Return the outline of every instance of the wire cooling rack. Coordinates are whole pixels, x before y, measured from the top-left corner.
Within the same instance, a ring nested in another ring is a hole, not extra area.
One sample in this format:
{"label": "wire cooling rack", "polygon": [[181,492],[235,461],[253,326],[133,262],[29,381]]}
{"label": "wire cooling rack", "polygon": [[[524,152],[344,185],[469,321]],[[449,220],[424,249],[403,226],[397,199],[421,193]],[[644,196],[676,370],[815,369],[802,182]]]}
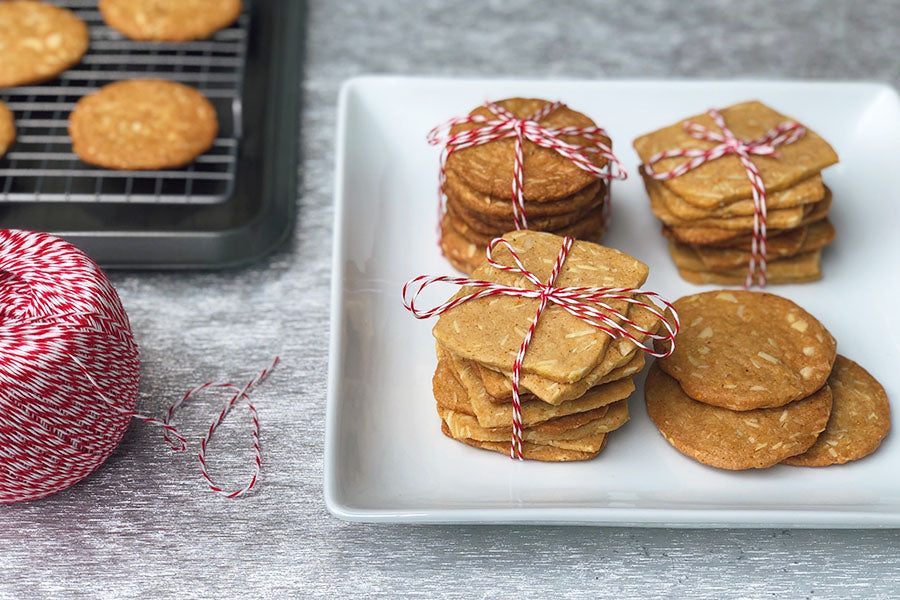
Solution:
{"label": "wire cooling rack", "polygon": [[[56,4],[73,10],[89,27],[91,40],[89,50],[80,63],[54,80],[40,85],[1,89],[0,97],[15,114],[17,139],[10,151],[0,159],[0,202],[82,202],[184,204],[214,204],[227,201],[233,193],[241,130],[241,103],[250,19],[247,8],[234,25],[218,32],[209,40],[177,43],[139,42],[128,39],[104,23],[94,0],[58,0]],[[118,171],[99,168],[82,162],[72,151],[67,129],[69,114],[81,97],[108,83],[120,80],[147,77],[177,81],[196,87],[216,106],[220,127],[219,134],[210,150],[184,169],[151,171]]]}

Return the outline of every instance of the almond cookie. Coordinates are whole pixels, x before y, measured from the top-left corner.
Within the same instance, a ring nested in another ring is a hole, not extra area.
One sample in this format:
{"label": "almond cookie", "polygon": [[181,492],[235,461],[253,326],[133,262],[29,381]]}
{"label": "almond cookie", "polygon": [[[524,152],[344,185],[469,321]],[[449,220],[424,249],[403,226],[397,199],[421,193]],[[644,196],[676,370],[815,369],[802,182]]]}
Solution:
{"label": "almond cookie", "polygon": [[[524,459],[548,462],[564,462],[589,460],[597,456],[606,444],[607,434],[598,434],[594,441],[595,450],[589,451],[572,450],[548,445],[541,445],[525,441],[522,445]],[[457,440],[475,448],[490,450],[509,456],[509,442],[488,442],[475,440],[468,438],[462,438]],[[447,424],[442,421],[442,431],[447,437],[454,439]]]}
{"label": "almond cookie", "polygon": [[[602,433],[608,433],[622,427],[629,419],[627,401],[619,401],[598,410],[599,416],[586,420],[578,419],[579,415],[574,415],[546,422],[523,430],[523,441],[544,445],[565,444],[571,449],[581,440]],[[480,425],[475,417],[443,408],[439,404],[437,410],[439,415],[448,426],[454,438],[468,438],[482,441],[509,442],[512,434],[512,427],[485,428]]]}
{"label": "almond cookie", "polygon": [[42,2],[27,0],[0,1],[0,88],[33,84],[51,79],[80,61],[88,47],[89,39],[87,26],[71,11]]}
{"label": "almond cookie", "polygon": [[[702,245],[713,244],[741,244],[749,248],[752,226],[745,229],[726,229],[714,227],[684,227],[676,226],[664,228],[664,233],[669,237],[685,243]],[[832,204],[832,193],[826,186],[826,195],[822,200],[812,205],[811,209],[797,225],[798,228],[826,219]],[[771,238],[783,234],[786,230],[774,228],[767,232],[767,237]]]}
{"label": "almond cookie", "polygon": [[82,98],[70,115],[69,130],[74,152],[85,162],[107,168],[127,170],[148,170],[183,167],[211,147],[217,135],[218,125],[215,108],[202,94],[190,86],[170,81],[136,79],[108,84],[96,92]]}
{"label": "almond cookie", "polygon": [[[822,249],[832,243],[836,233],[833,226],[827,218],[818,222],[791,232],[767,242],[767,258],[772,260],[785,258]],[[743,249],[729,248],[718,248],[707,246],[694,246],[689,248],[694,251],[706,269],[715,270],[731,269],[749,265],[751,254]]]}
{"label": "almond cookie", "polygon": [[[470,300],[443,313],[433,329],[434,338],[452,353],[502,371],[511,371],[518,351],[535,315],[540,300],[502,295]],[[611,341],[610,336],[555,305],[549,305],[542,314],[522,364],[522,370],[564,383],[572,383],[582,378],[601,361]],[[647,280],[648,268],[644,263],[622,252],[584,241],[575,241],[555,282],[556,287],[612,287],[637,288]],[[503,236],[517,252],[524,266],[541,281],[547,281],[560,251],[562,238],[546,233],[523,230],[509,233]],[[473,272],[472,278],[534,290],[533,284],[519,274],[498,269],[485,262]],[[506,266],[515,264],[507,248],[498,244],[493,254],[495,262]],[[621,314],[626,314],[629,303],[623,300],[608,300],[607,305]],[[459,294],[470,293],[465,287]]]}
{"label": "almond cookie", "polygon": [[683,297],[674,303],[682,324],[673,354],[656,362],[664,372],[676,379],[689,397],[701,402],[738,411],[781,406],[809,396],[826,383],[836,356],[836,342],[826,328],[808,312],[789,300],[772,294],[739,290],[709,292]]}
{"label": "almond cookie", "polygon": [[[512,198],[511,182],[514,178],[515,139],[507,138],[455,151],[447,158],[446,169],[457,175],[466,185],[483,194],[507,200]],[[531,202],[544,202],[557,200],[573,194],[596,181],[595,176],[580,168],[554,150],[542,147],[526,140],[523,145],[524,184],[523,189],[524,197]],[[552,112],[538,122],[545,127],[575,127],[579,128],[595,126],[594,122],[586,116],[563,105]],[[495,102],[518,118],[528,117],[549,103],[545,100],[518,98],[513,98]],[[578,136],[560,136],[564,141],[579,146],[593,146],[594,142]],[[450,128],[451,135],[478,127],[478,123],[463,123]],[[606,165],[608,160],[596,153],[586,153],[587,158],[600,168]],[[496,120],[495,115],[483,105],[468,113]],[[602,138],[607,147],[612,145],[608,138]]]}
{"label": "almond cookie", "polygon": [[666,440],[681,453],[704,464],[724,469],[737,470],[769,467],[791,456],[803,453],[814,444],[819,434],[825,429],[832,406],[832,394],[827,384],[808,397],[778,408],[756,409],[742,412],[729,410],[695,401],[686,395],[676,380],[664,373],[657,363],[651,366],[645,385],[645,397],[648,414]]}
{"label": "almond cookie", "polygon": [[[729,218],[739,216],[752,216],[755,212],[755,203],[751,198],[735,201],[711,210],[694,206],[670,191],[662,197],[666,207],[678,219],[691,220],[713,218]],[[768,210],[784,209],[817,202],[823,199],[825,193],[823,181],[821,175],[816,175],[784,190],[766,195],[766,205]],[[642,172],[646,186],[647,175]]]}
{"label": "almond cookie", "polygon": [[[449,354],[443,348],[438,348],[438,367],[433,379],[433,389],[436,400],[442,407],[477,417],[479,424],[485,428],[506,427],[512,424],[513,409],[511,404],[500,404],[492,402],[484,388],[474,363]],[[593,388],[579,398],[554,406],[538,400],[522,400],[521,412],[523,426],[530,427],[558,418],[587,412],[606,406],[629,397],[635,388],[632,379],[626,378]]]}
{"label": "almond cookie", "polygon": [[844,463],[862,458],[874,452],[890,431],[890,407],[885,390],[863,367],[839,354],[827,383],[832,391],[834,404],[826,427],[813,446],[804,453],[784,460],[784,464],[799,466],[825,466]]}
{"label": "almond cookie", "polygon": [[242,12],[242,0],[100,0],[98,6],[105,22],[133,40],[165,41],[185,41],[205,39],[217,31],[231,25]]}
{"label": "almond cookie", "polygon": [[16,132],[14,122],[14,118],[12,113],[3,102],[0,102],[0,158],[4,155],[15,140]]}
{"label": "almond cookie", "polygon": [[[766,281],[771,284],[796,284],[817,281],[822,278],[821,263],[821,250],[796,255],[792,257],[774,260],[767,263],[766,274]],[[684,268],[678,268],[679,274],[686,281],[697,284],[734,285],[743,285],[746,280],[746,268],[740,268],[724,270],[692,270]]]}
{"label": "almond cookie", "polygon": [[[514,220],[514,211],[512,201],[508,198],[497,198],[479,192],[469,187],[453,171],[445,170],[446,179],[443,186],[444,193],[462,206],[477,214],[494,219],[504,219],[510,221]],[[581,212],[597,203],[597,198],[605,197],[607,183],[602,180],[596,180],[571,195],[552,202],[533,202],[525,199],[525,212],[528,218],[537,218]]]}
{"label": "almond cookie", "polygon": [[[744,166],[736,155],[727,155],[665,182],[667,188],[690,203],[703,208],[712,208],[752,196],[752,188]],[[838,161],[838,157],[829,144],[813,131],[807,130],[805,135],[792,143],[779,146],[777,157],[753,155],[752,160],[761,175],[767,194],[784,190],[814,175]],[[685,122],[690,121],[716,132],[721,131],[710,116],[704,113],[640,137],[633,142],[642,162],[647,163],[651,156],[659,152],[675,149],[711,148],[717,143],[695,138],[685,130]],[[762,137],[779,124],[792,119],[757,101],[735,104],[720,111],[727,125],[738,139],[750,140]],[[656,162],[651,168],[657,173],[667,172],[691,159],[685,157],[673,157]]]}

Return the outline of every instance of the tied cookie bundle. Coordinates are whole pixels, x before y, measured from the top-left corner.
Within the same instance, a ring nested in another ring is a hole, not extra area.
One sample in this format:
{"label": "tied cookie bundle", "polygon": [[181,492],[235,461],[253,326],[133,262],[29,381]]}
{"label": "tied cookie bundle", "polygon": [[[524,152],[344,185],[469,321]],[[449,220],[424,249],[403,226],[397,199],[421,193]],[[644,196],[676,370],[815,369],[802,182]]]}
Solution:
{"label": "tied cookie bundle", "polygon": [[[623,425],[629,418],[627,399],[635,389],[633,378],[644,366],[644,351],[660,357],[670,353],[679,324],[673,308],[654,294],[636,289],[647,280],[648,267],[627,254],[587,242],[526,230],[513,232],[490,243],[487,262],[475,269],[470,278],[420,276],[409,281],[403,288],[404,304],[418,319],[441,315],[432,332],[437,341],[437,366],[432,385],[444,434],[471,446],[540,461],[573,461],[593,458],[605,447],[608,434]],[[433,310],[417,309],[414,301],[425,287],[441,282],[464,286],[458,293]],[[654,353],[651,348],[653,340],[667,347],[665,352]]]}
{"label": "tied cookie bundle", "polygon": [[443,146],[440,176],[440,222],[442,251],[455,268],[469,274],[485,260],[485,249],[493,239],[509,231],[523,229],[539,230],[597,242],[606,230],[609,215],[610,181],[628,176],[612,152],[610,137],[588,117],[560,103],[536,99],[512,98],[495,102],[486,102],[465,116],[452,119],[432,130],[428,135],[429,144]]}
{"label": "tied cookie bundle", "polygon": [[682,453],[706,465],[735,470],[769,467],[779,463],[801,466],[823,466],[857,460],[875,451],[890,429],[890,408],[884,388],[858,364],[836,353],[836,341],[819,321],[793,302],[775,295],[746,291],[714,291],[682,298],[674,303],[684,324],[673,353],[652,365],[644,387],[648,413],[666,440]]}
{"label": "tied cookie bundle", "polygon": [[713,110],[637,138],[633,144],[643,162],[642,174],[654,214],[663,222],[663,233],[669,240],[669,250],[682,278],[693,283],[737,284],[796,283],[820,279],[820,251],[834,240],[835,230],[827,218],[832,199],[830,190],[824,185],[820,172],[839,160],[833,149],[820,136],[759,102],[745,102],[718,111]]}

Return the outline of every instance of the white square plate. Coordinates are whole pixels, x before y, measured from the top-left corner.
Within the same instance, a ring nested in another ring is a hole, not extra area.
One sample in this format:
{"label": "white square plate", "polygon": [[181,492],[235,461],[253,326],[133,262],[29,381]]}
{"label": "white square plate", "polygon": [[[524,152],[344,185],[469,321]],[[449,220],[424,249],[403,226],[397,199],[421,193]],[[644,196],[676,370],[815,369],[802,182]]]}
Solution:
{"label": "white square plate", "polygon": [[[842,161],[824,173],[835,195],[831,218],[839,234],[823,257],[824,280],[812,284],[771,287],[815,314],[838,339],[838,351],[860,363],[885,385],[889,398],[900,398],[900,328],[897,263],[900,253],[900,177],[895,166],[900,155],[900,99],[891,87],[866,83],[727,81],[514,81],[366,77],[347,82],[341,92],[338,117],[331,345],[325,460],[325,501],[332,514],[347,520],[402,522],[476,522],[578,523],[681,526],[797,527],[900,527],[900,435],[890,435],[874,455],[849,465],[815,469],[781,466],[759,471],[729,472],[706,467],[680,454],[665,442],[644,412],[642,374],[630,402],[632,421],[610,436],[608,447],[593,461],[559,464],[511,461],[499,454],[471,448],[442,436],[430,385],[436,361],[430,321],[418,321],[401,306],[401,286],[411,276],[454,273],[435,244],[438,150],[425,144],[428,129],[487,100],[522,95],[560,100],[592,117],[612,135],[614,150],[630,172],[629,180],[613,185],[613,221],[604,243],[638,257],[651,267],[646,287],[672,299],[712,287],[690,285],[678,277],[636,171],[638,158],[630,144],[635,137],[711,107],[723,107],[743,100],[759,99],[817,131],[834,146]],[[447,287],[440,299],[456,291]]]}

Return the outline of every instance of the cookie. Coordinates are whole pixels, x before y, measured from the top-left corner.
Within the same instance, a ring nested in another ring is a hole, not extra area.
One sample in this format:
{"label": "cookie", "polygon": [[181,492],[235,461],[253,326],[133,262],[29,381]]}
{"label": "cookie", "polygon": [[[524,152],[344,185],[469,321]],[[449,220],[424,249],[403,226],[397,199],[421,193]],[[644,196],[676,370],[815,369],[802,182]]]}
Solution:
{"label": "cookie", "polygon": [[[438,352],[438,366],[433,381],[435,400],[443,407],[477,417],[480,426],[490,428],[511,426],[513,410],[511,404],[500,404],[492,402],[484,388],[474,362],[454,356],[439,347]],[[634,390],[632,379],[623,379],[593,388],[577,399],[555,406],[538,400],[522,401],[521,406],[522,423],[526,428],[561,417],[590,411],[629,397]],[[461,394],[467,399],[462,399]]]}
{"label": "cookie", "polygon": [[[663,184],[644,175],[645,187],[657,195],[672,218],[690,222],[691,221],[709,219],[730,219],[740,217],[752,217],[755,212],[755,205],[752,199],[745,199],[733,202],[714,209],[707,209],[696,207],[677,196]],[[767,195],[767,211],[770,212],[790,209],[816,203],[824,198],[825,193],[821,175],[817,175],[790,188]]]}
{"label": "cookie", "polygon": [[[668,236],[684,243],[701,245],[727,243],[745,245],[749,247],[752,226],[743,230],[737,229],[725,229],[713,227],[669,227],[664,230]],[[820,202],[813,204],[811,209],[797,225],[798,228],[823,220],[827,216],[832,204],[832,195],[826,185],[826,195]],[[767,239],[783,234],[784,230],[774,228],[767,231]]]}
{"label": "cookie", "polygon": [[[771,284],[794,284],[812,282],[821,279],[821,251],[817,250],[791,257],[772,261],[767,263],[766,272],[766,281]],[[740,268],[714,271],[704,270],[694,270],[679,268],[679,275],[689,283],[700,284],[733,285],[744,285],[747,273],[746,268]]]}
{"label": "cookie", "polygon": [[232,24],[242,12],[242,0],[99,0],[98,7],[104,20],[108,25],[134,40],[159,41],[185,41],[206,39],[216,32]]}
{"label": "cookie", "polygon": [[652,365],[645,383],[645,399],[648,414],[665,439],[681,453],[704,464],[724,469],[735,470],[770,467],[791,456],[803,453],[814,444],[819,434],[825,429],[832,406],[832,394],[827,385],[805,398],[777,408],[765,408],[739,412],[698,402],[687,396],[676,380],[664,373],[657,363]]}
{"label": "cookie", "polygon": [[835,360],[836,342],[826,328],[804,309],[789,300],[772,294],[739,290],[709,292],[683,297],[674,303],[682,324],[673,354],[656,362],[664,372],[677,380],[689,397],[701,402],[738,411],[781,406],[809,396],[825,385]]}
{"label": "cookie", "polygon": [[[673,193],[669,192],[663,195],[662,199],[666,208],[674,217],[684,220],[731,218],[741,216],[751,216],[755,214],[755,204],[752,198],[740,200],[712,209],[697,207]],[[824,186],[821,175],[816,175],[784,190],[766,195],[766,206],[769,211],[795,207],[820,201],[825,195]],[[643,173],[646,186],[648,177]]]}
{"label": "cookie", "polygon": [[16,133],[13,114],[3,102],[0,102],[0,158],[4,155],[14,142]]}
{"label": "cookie", "polygon": [[[606,434],[600,434],[596,444],[597,450],[588,452],[568,449],[551,446],[545,446],[527,442],[523,442],[523,458],[530,460],[549,462],[564,462],[588,460],[596,457],[606,444]],[[510,448],[509,442],[486,442],[465,438],[457,440],[472,447],[494,451],[509,456]],[[448,437],[454,439],[446,423],[442,422],[442,432]]]}
{"label": "cookie", "polygon": [[[597,410],[598,416],[583,420],[579,414],[553,420],[522,430],[523,441],[544,445],[560,445],[570,449],[591,450],[586,447],[576,448],[579,441],[595,437],[598,434],[611,432],[623,426],[629,419],[628,403],[623,400]],[[512,427],[493,428],[485,428],[480,425],[475,417],[443,408],[439,404],[437,410],[440,417],[448,426],[454,438],[467,438],[482,441],[509,442],[513,434]]]}
{"label": "cookie", "polygon": [[[502,371],[511,371],[518,351],[535,315],[539,300],[503,295],[497,295],[464,302],[442,314],[432,330],[437,341],[454,354]],[[551,304],[542,314],[522,364],[522,370],[562,383],[572,383],[582,378],[602,360],[611,341],[610,336],[570,314],[562,308]],[[619,251],[583,241],[575,241],[555,282],[556,286],[613,287],[637,288],[647,280],[648,268],[644,263]],[[559,253],[563,238],[547,233],[528,231],[516,231],[503,236],[516,250],[526,269],[542,281],[547,281]],[[535,287],[521,275],[497,269],[485,262],[472,273],[472,278],[531,289]],[[493,260],[504,265],[515,265],[508,250],[503,246],[496,246]],[[609,300],[607,305],[621,313],[627,312],[628,303],[622,300]],[[458,294],[471,293],[467,287]]]}
{"label": "cookie", "polygon": [[[573,224],[557,230],[548,231],[559,236],[567,236],[579,239],[590,237],[595,239],[603,234],[606,217],[603,207],[598,207]],[[507,232],[514,229],[499,230],[491,234],[484,234],[474,231],[465,223],[454,217],[453,213],[448,213],[447,217],[450,224],[456,231],[466,239],[481,246],[487,246],[494,239],[502,236]],[[529,230],[539,230],[538,228],[529,224]]]}
{"label": "cookie", "polygon": [[[468,186],[481,193],[500,199],[511,199],[514,170],[515,140],[510,137],[452,152],[446,162],[446,170],[454,173]],[[554,150],[542,147],[526,140],[523,145],[524,197],[531,202],[545,202],[557,200],[573,194],[596,181],[596,177],[577,166]],[[596,125],[590,118],[563,105],[538,121],[544,127],[590,127]],[[539,99],[511,98],[494,103],[520,118],[526,118],[549,103]],[[577,146],[594,146],[595,142],[579,136],[560,136],[564,141]],[[451,135],[482,126],[476,123],[465,123],[454,126],[450,131]],[[609,162],[597,153],[587,152],[585,156],[600,168]],[[498,118],[483,105],[468,113],[491,119]],[[602,140],[609,148],[612,142],[604,136]]]}
{"label": "cookie", "polygon": [[464,273],[471,273],[486,261],[486,248],[467,240],[452,226],[450,216],[445,214],[441,224],[441,238],[440,242],[442,253],[454,268]]}
{"label": "cookie", "polygon": [[0,88],[35,84],[51,79],[79,62],[87,50],[89,42],[88,27],[71,11],[47,3],[27,0],[0,1]]}
{"label": "cookie", "polygon": [[[573,383],[561,383],[528,373],[520,374],[520,387],[548,403],[557,404],[577,398],[595,386],[622,378],[631,376],[643,369],[644,361],[643,354],[631,339],[622,337],[615,340],[599,364],[581,379]],[[479,373],[489,395],[493,398],[508,401],[512,398],[511,372],[496,372],[479,365]],[[647,310],[632,305],[627,314],[629,319],[645,331],[651,331],[655,327],[660,326],[657,317]],[[647,337],[630,326],[626,326],[626,330],[641,342],[645,342]],[[639,300],[650,303],[646,296],[638,296]]]}
{"label": "cookie", "polygon": [[[726,248],[718,248],[707,246],[690,246],[670,241],[670,253],[678,267],[693,270],[701,270],[720,271],[740,268],[749,265],[752,254],[742,249]],[[819,250],[831,243],[835,236],[835,230],[830,221],[826,219],[815,224],[791,232],[767,243],[767,260],[771,262]]]}
{"label": "cookie", "polygon": [[[469,210],[470,212],[494,219],[513,220],[514,216],[513,202],[508,198],[497,198],[477,191],[471,188],[458,176],[452,171],[446,170],[443,188],[445,194],[460,206]],[[582,212],[597,202],[597,198],[605,196],[607,183],[602,180],[596,180],[571,195],[552,202],[536,202],[525,200],[525,212],[528,218],[538,218]]]}
{"label": "cookie", "polygon": [[[651,180],[647,183],[647,189],[651,202],[651,208],[655,216],[666,225],[670,227],[696,227],[726,229],[753,230],[754,216],[742,216],[726,218],[711,218],[687,220],[677,218],[667,209],[664,198],[671,193],[661,183]],[[805,216],[812,211],[814,205],[807,204],[789,208],[778,209],[768,212],[766,221],[768,226],[777,229],[792,228],[800,226]]]}
{"label": "cookie", "polygon": [[[528,375],[536,392],[528,388],[520,380],[520,390],[526,390],[528,394],[550,404],[558,405],[570,400],[580,397],[591,388],[615,381],[634,376],[644,368],[645,360],[643,353],[632,350],[623,364],[594,380],[591,375],[594,371],[575,384],[561,384],[532,375]],[[485,368],[479,365],[479,374],[491,401],[499,403],[511,403],[513,398],[511,381],[506,375]],[[617,350],[612,347],[607,354],[617,354]],[[548,401],[545,396],[552,400]]]}
{"label": "cookie", "polygon": [[127,170],[148,170],[183,167],[211,147],[217,135],[218,125],[215,108],[202,94],[190,86],[170,81],[136,79],[108,84],[96,92],[82,98],[71,113],[68,127],[74,151],[85,162],[107,168]]}
{"label": "cookie", "polygon": [[885,390],[864,368],[844,356],[838,355],[828,382],[833,394],[833,407],[826,427],[812,447],[802,454],[785,459],[782,463],[797,466],[825,466],[844,463],[862,458],[874,452],[890,431],[890,407]]}
{"label": "cookie", "polygon": [[[675,194],[699,207],[714,208],[723,204],[752,196],[752,187],[745,168],[737,156],[728,155],[704,164],[678,177],[666,181],[664,185]],[[752,161],[756,165],[768,194],[787,189],[812,176],[838,161],[837,155],[828,143],[813,131],[807,128],[806,134],[793,143],[778,146],[778,156],[753,156]],[[717,143],[694,138],[685,129],[684,122],[691,121],[714,131],[720,131],[710,116],[704,113],[640,137],[634,141],[634,146],[644,164],[656,153],[674,149],[711,148]],[[740,139],[749,140],[760,138],[777,125],[791,119],[756,100],[733,105],[720,111],[731,131]],[[691,159],[685,157],[673,157],[656,162],[651,168],[657,173],[667,172]]]}
{"label": "cookie", "polygon": [[[513,219],[495,218],[483,215],[469,209],[455,200],[452,196],[448,196],[446,206],[448,212],[473,230],[479,233],[492,235],[517,229]],[[590,205],[576,211],[545,216],[536,216],[526,213],[528,228],[543,231],[556,231],[573,225],[603,205],[604,199],[602,195],[597,195]]]}

